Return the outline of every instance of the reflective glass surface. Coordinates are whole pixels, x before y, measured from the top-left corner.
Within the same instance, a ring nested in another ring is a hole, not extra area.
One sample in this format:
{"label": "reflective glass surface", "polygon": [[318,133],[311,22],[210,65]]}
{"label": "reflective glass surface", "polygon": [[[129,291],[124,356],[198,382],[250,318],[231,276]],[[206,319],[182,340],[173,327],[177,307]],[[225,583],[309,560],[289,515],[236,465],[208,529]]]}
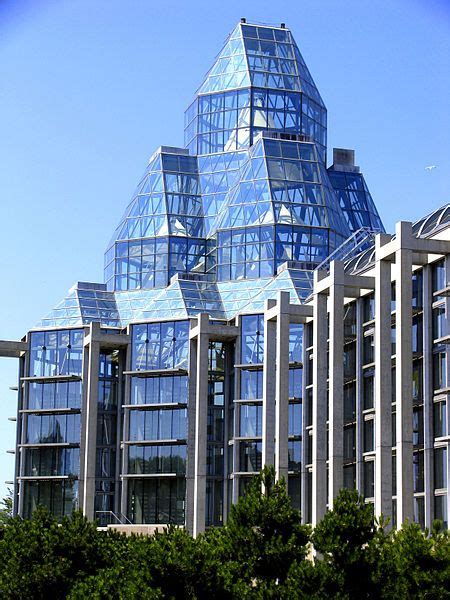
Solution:
{"label": "reflective glass surface", "polygon": [[[78,326],[95,321],[112,328],[147,320],[185,319],[205,311],[213,318],[230,319],[241,311],[260,312],[267,298],[273,298],[279,290],[290,291],[292,302],[301,302],[311,291],[312,271],[342,244],[358,226],[380,229],[382,225],[363,177],[359,172],[341,172],[325,168],[327,115],[325,106],[289,28],[239,23],[231,32],[185,113],[185,148],[162,146],[153,153],[105,252],[104,271],[105,284],[78,282],[40,324],[46,327]],[[441,212],[428,219],[421,231],[443,222],[447,217]],[[343,255],[345,259],[362,249],[360,241],[351,240]]]}

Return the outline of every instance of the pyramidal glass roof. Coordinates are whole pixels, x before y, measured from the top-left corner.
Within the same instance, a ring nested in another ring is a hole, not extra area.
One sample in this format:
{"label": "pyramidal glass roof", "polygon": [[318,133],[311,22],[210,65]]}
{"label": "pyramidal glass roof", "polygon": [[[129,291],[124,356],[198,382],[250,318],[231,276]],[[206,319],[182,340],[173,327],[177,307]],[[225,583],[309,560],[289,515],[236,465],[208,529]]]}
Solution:
{"label": "pyramidal glass roof", "polygon": [[236,26],[227,39],[224,46],[198,89],[196,94],[203,94],[253,86],[280,89],[303,92],[324,108],[324,103],[289,29],[278,27],[245,24],[241,22]]}
{"label": "pyramidal glass roof", "polygon": [[101,284],[85,282],[77,282],[68,292],[64,299],[56,305],[54,309],[43,318],[38,325],[42,327],[55,327],[80,326],[94,321],[99,322],[104,326],[116,327],[121,325],[121,322],[114,293],[107,291],[105,284]]}
{"label": "pyramidal glass roof", "polygon": [[[204,311],[217,319],[230,319],[240,312],[262,311],[265,299],[275,296],[278,290],[290,290],[293,303],[302,301],[311,291],[313,270],[362,224],[374,229],[382,225],[363,177],[358,173],[334,173],[326,167],[327,143],[327,110],[289,29],[241,22],[231,32],[185,113],[185,148],[162,146],[152,155],[105,252],[105,284],[79,282],[41,322],[40,327],[80,326],[96,320],[106,327],[123,327],[132,322],[167,319],[185,319]],[[427,229],[436,219],[432,216],[422,227]],[[440,224],[446,217],[438,214],[437,220]]]}
{"label": "pyramidal glass roof", "polygon": [[217,219],[216,230],[255,225],[284,224],[304,225],[310,227],[326,227],[332,229],[343,239],[350,235],[350,230],[329,181],[327,171],[319,161],[314,143],[271,139],[262,136],[251,149],[247,163],[242,167],[239,181],[231,190]]}

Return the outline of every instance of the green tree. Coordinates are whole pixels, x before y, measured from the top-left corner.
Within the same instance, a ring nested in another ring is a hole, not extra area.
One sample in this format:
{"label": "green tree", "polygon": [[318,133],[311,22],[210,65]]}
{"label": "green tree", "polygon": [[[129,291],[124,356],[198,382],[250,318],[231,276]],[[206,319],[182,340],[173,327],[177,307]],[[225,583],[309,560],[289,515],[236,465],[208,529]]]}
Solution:
{"label": "green tree", "polygon": [[373,505],[365,503],[363,498],[354,490],[341,490],[333,505],[333,510],[328,511],[313,531],[311,539],[315,549],[323,557],[317,561],[317,574],[321,581],[325,597],[348,598],[378,598],[380,593],[377,581],[373,579],[372,575],[374,564],[377,560],[377,553],[371,548],[378,536],[384,536],[384,532],[376,523],[373,512]]}
{"label": "green tree", "polygon": [[90,523],[77,511],[69,518],[64,518],[60,524],[43,508],[38,508],[31,519],[23,520],[17,517],[10,520],[3,531],[3,536],[0,542],[0,597],[5,598],[66,598],[75,581],[96,573],[98,569],[114,561],[116,553],[120,551],[122,540],[120,534],[98,532],[95,523]]}
{"label": "green tree", "polygon": [[12,518],[13,514],[13,494],[12,489],[8,488],[7,496],[2,499],[0,503],[0,526],[7,524],[10,519]]}
{"label": "green tree", "polygon": [[450,598],[450,539],[448,531],[441,531],[436,527],[430,535],[428,531],[423,532],[416,523],[405,523],[399,531],[393,531],[383,539],[378,548],[378,560],[374,568],[374,577],[377,577],[382,591],[380,597],[406,599],[412,598],[423,599],[439,599]]}
{"label": "green tree", "polygon": [[231,591],[234,597],[250,595],[257,597],[270,597],[278,594],[286,579],[292,563],[301,563],[307,555],[310,530],[308,526],[302,525],[299,511],[293,508],[284,481],[275,482],[274,469],[265,468],[259,476],[255,476],[238,503],[232,506],[226,526],[210,535],[209,545],[219,567],[218,576],[223,583],[223,587]]}

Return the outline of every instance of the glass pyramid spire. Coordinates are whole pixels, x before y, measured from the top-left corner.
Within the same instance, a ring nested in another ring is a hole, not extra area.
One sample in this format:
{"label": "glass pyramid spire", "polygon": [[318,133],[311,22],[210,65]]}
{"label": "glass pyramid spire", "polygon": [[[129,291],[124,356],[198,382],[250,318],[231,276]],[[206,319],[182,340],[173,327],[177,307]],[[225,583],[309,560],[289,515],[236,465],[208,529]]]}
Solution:
{"label": "glass pyramid spire", "polygon": [[358,229],[384,230],[365,180],[357,167],[326,166],[326,107],[289,29],[240,22],[232,31],[210,69],[198,88],[193,101],[185,113],[185,148],[162,146],[153,154],[115,230],[105,253],[104,284],[77,283],[60,304],[41,322],[41,326],[78,326],[96,319],[106,326],[113,327],[144,320],[188,318],[200,312],[208,312],[214,319],[230,319],[240,311],[249,312],[260,310],[266,298],[274,297],[278,290],[290,290],[292,301],[302,301],[311,291],[313,270]]}

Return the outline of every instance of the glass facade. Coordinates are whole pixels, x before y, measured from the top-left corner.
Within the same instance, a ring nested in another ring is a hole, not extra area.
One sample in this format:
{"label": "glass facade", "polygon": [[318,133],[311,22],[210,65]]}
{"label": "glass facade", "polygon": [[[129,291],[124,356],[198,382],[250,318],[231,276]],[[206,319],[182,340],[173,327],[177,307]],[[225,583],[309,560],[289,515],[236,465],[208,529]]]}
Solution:
{"label": "glass facade", "polygon": [[[344,260],[347,272],[356,275],[375,264],[374,235],[385,230],[360,168],[335,164],[327,168],[327,110],[289,29],[241,23],[233,29],[185,113],[185,148],[161,146],[152,155],[104,254],[104,283],[78,282],[27,337],[29,349],[22,363],[18,430],[17,511],[28,517],[38,504],[45,504],[60,517],[78,507],[101,522],[190,525],[195,511],[194,493],[204,500],[204,526],[220,526],[251,478],[263,465],[264,427],[268,366],[265,355],[275,338],[267,335],[267,302],[288,291],[291,304],[303,305],[312,292],[315,269],[328,269],[330,256]],[[448,436],[448,264],[442,259],[432,266],[427,286],[419,268],[412,277],[412,458],[414,516],[422,525],[430,516],[430,492],[435,515],[447,520]],[[346,299],[343,328],[343,389],[342,486],[361,490],[370,502],[375,500],[376,411],[375,294],[366,294],[355,302]],[[312,333],[309,319],[289,323],[287,406],[287,487],[294,505],[303,510],[305,521],[312,519],[313,411],[314,406]],[[446,207],[414,224],[414,235],[423,236],[438,232],[450,222],[450,209]],[[395,287],[391,290],[391,364],[394,378],[398,347]],[[208,315],[207,350],[201,351],[200,313]],[[389,413],[396,417],[395,381]],[[431,324],[432,343],[426,347],[426,322]],[[396,465],[396,431],[394,426],[392,456]]]}

